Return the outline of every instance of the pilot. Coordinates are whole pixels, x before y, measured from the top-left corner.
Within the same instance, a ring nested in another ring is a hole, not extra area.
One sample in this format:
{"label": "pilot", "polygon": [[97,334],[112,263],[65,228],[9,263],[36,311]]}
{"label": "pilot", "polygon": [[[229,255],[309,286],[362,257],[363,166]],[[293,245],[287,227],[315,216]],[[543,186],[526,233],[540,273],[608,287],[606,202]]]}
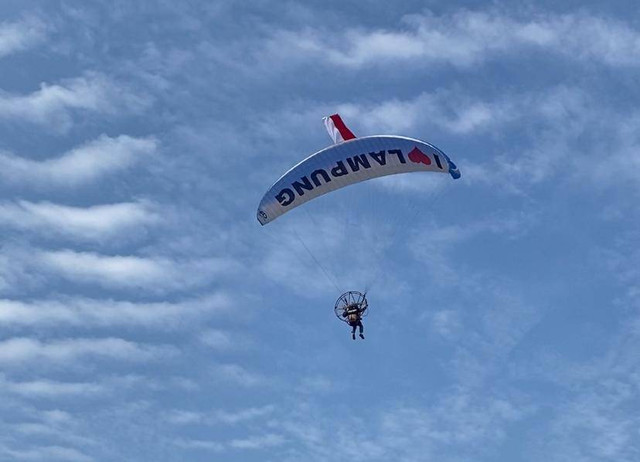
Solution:
{"label": "pilot", "polygon": [[363,331],[362,316],[363,311],[364,311],[358,303],[353,303],[346,306],[343,310],[342,317],[346,319],[347,323],[352,327],[352,339],[355,340],[356,329],[359,328],[359,338],[364,339]]}

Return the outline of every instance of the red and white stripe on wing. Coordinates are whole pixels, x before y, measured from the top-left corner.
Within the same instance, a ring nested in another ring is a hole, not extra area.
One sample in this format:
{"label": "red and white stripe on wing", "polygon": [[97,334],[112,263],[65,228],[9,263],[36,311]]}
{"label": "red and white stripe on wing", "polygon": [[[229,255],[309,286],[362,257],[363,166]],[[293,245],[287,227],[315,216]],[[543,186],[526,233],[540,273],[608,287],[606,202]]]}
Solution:
{"label": "red and white stripe on wing", "polygon": [[345,124],[338,113],[333,115],[322,118],[328,132],[334,143],[338,143],[344,141],[357,138]]}

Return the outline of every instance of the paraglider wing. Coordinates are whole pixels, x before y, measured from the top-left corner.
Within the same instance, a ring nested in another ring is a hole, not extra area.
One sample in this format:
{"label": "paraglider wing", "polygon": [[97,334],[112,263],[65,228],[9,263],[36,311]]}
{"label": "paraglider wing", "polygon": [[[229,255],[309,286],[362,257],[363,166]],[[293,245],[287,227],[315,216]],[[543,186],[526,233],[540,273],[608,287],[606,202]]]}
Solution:
{"label": "paraglider wing", "polygon": [[449,173],[455,180],[461,176],[454,163],[440,150],[427,142],[405,137],[384,135],[356,138],[333,145],[310,156],[289,170],[269,189],[260,202],[257,213],[258,220],[263,226],[296,207],[322,195],[343,187],[370,179],[394,174],[423,171]]}

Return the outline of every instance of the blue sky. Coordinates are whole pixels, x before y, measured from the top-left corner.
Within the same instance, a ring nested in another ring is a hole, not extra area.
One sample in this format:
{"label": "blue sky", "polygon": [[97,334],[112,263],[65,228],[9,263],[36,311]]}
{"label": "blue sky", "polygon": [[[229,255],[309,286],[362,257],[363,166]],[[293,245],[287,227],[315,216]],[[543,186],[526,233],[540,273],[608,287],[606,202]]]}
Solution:
{"label": "blue sky", "polygon": [[[640,456],[640,209],[640,89],[640,19],[634,2],[308,1],[1,1],[0,8],[0,394],[0,460],[7,461],[447,461],[636,461]],[[255,219],[256,206],[266,189],[293,164],[330,144],[320,118],[338,111],[357,136],[390,133],[428,140],[451,156],[463,172],[460,181],[415,174],[373,181],[313,202],[262,228]],[[338,293],[296,238],[296,232],[344,289],[358,290],[374,275],[365,341],[353,342],[331,310]]]}

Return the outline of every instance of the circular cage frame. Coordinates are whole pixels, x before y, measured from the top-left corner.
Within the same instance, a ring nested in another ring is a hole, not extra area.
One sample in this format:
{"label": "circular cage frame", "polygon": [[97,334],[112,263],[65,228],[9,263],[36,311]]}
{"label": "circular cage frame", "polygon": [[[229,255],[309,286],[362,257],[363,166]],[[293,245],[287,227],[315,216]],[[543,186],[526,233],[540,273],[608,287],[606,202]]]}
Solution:
{"label": "circular cage frame", "polygon": [[342,294],[336,301],[334,308],[335,315],[343,322],[348,323],[348,320],[343,315],[346,307],[353,305],[357,305],[359,309],[360,315],[362,318],[367,316],[368,312],[368,301],[366,298],[366,293],[362,293],[358,291],[349,291]]}

